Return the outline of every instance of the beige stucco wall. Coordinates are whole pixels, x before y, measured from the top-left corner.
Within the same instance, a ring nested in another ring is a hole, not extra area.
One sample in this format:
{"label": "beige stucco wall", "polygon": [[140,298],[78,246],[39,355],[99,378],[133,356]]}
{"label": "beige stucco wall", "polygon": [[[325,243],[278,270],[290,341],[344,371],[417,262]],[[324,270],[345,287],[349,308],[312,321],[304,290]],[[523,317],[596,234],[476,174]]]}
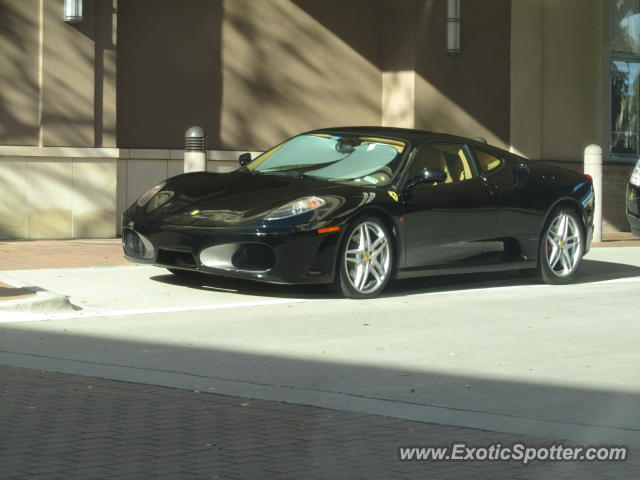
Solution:
{"label": "beige stucco wall", "polygon": [[520,0],[512,2],[511,19],[511,146],[514,151],[530,158],[566,161],[581,160],[585,146],[593,143],[603,145],[603,134],[606,115],[604,108],[604,81],[606,69],[605,54],[607,18],[604,0]]}
{"label": "beige stucco wall", "polygon": [[[4,146],[0,151],[0,183],[3,187],[4,202],[0,202],[0,239],[26,238],[30,239],[49,238],[76,238],[111,237],[115,235],[116,194],[116,162],[111,158],[103,156],[114,152],[69,152],[54,148],[32,148],[16,147],[12,150]],[[102,156],[83,157],[87,153]],[[73,157],[65,156],[70,153],[75,153]]]}

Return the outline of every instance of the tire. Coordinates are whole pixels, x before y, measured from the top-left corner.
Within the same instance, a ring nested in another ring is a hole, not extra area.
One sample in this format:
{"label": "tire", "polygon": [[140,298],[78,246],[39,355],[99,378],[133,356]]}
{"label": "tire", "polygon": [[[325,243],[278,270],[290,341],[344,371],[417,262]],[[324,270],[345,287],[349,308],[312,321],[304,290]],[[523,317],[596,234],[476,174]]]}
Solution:
{"label": "tire", "polygon": [[544,283],[553,284],[565,284],[572,281],[581,263],[584,252],[585,234],[581,222],[575,210],[567,207],[558,207],[552,213],[546,223],[540,241],[539,249],[538,270],[539,277]]}
{"label": "tire", "polygon": [[363,217],[354,221],[347,230],[339,250],[333,290],[348,298],[359,299],[373,298],[380,294],[386,286],[390,278],[394,262],[393,245],[393,240],[387,228],[378,217]]}

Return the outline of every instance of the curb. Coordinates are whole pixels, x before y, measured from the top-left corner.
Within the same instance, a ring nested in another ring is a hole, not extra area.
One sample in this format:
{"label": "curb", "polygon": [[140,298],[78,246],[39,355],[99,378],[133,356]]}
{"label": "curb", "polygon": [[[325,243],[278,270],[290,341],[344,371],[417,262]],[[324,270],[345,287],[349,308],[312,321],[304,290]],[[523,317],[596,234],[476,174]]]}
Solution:
{"label": "curb", "polygon": [[49,313],[53,313],[74,311],[79,310],[69,300],[66,296],[60,295],[47,291],[34,291],[35,295],[27,298],[12,300],[6,300],[0,303],[0,312],[26,312]]}
{"label": "curb", "polygon": [[21,281],[9,275],[0,275],[0,280],[17,288],[21,288],[34,293],[34,295],[24,298],[20,298],[13,300],[5,300],[0,303],[0,312],[25,312],[48,313],[56,313],[76,311],[81,309],[70,302],[68,296],[57,294],[32,285],[28,285]]}

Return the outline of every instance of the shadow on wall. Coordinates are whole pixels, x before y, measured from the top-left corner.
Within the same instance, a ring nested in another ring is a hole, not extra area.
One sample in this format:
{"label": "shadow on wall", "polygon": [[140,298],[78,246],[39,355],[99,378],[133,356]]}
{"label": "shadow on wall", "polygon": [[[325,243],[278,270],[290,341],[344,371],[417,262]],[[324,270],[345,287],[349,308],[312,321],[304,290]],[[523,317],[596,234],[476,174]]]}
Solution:
{"label": "shadow on wall", "polygon": [[262,150],[296,133],[309,129],[329,126],[380,124],[382,85],[380,69],[379,3],[363,0],[313,2],[309,1],[265,0],[258,2],[243,0],[225,3],[225,22],[223,27],[224,75],[225,85],[222,112],[222,148]]}
{"label": "shadow on wall", "polygon": [[457,55],[447,55],[446,34],[446,1],[428,0],[418,5],[416,45],[416,127],[471,137],[484,136],[490,144],[509,149],[510,138],[510,0],[496,0],[479,2],[475,0],[461,0],[461,49]]}
{"label": "shadow on wall", "polygon": [[[364,9],[362,5],[352,5],[355,10],[345,10],[344,5],[333,11],[325,7],[325,3],[300,0],[293,1],[327,30],[385,74],[390,96],[385,118],[407,118],[406,111],[396,113],[392,110],[407,104],[406,95],[415,95],[412,106],[415,113],[415,128],[473,137],[483,136],[494,145],[508,148],[510,139],[510,5],[508,0],[493,0],[489,2],[462,0],[462,50],[456,55],[448,55],[446,47],[446,2],[435,0],[381,0],[376,3],[369,1]],[[372,29],[377,37],[365,39],[352,32],[355,18],[360,29],[363,17],[362,12],[368,10],[379,15],[379,30]],[[402,90],[407,83],[402,76],[416,72],[411,82],[414,92]],[[371,45],[379,45],[377,52],[371,49]]]}
{"label": "shadow on wall", "polygon": [[[42,69],[40,73],[40,2],[33,0],[20,1],[0,0],[0,81],[2,85],[0,92],[0,145],[38,145],[40,140],[44,146],[90,147],[107,145],[115,146],[114,121],[103,122],[103,118],[114,118],[113,112],[115,93],[111,76],[115,74],[109,61],[104,61],[106,50],[112,59],[116,52],[111,37],[112,16],[109,1],[85,2],[85,21],[77,25],[66,24],[63,20],[63,0],[49,0],[43,3],[43,36]],[[40,87],[40,74],[42,75],[42,91]]]}
{"label": "shadow on wall", "polygon": [[38,2],[34,0],[18,2],[10,0],[0,0],[0,85],[0,144],[9,145],[37,145],[39,128],[38,107],[39,90],[38,81]]}
{"label": "shadow on wall", "polygon": [[[383,59],[382,32],[391,3],[381,0],[324,1],[300,0],[243,0],[207,2],[194,0],[186,6],[165,0],[124,0],[119,3],[118,108],[118,134],[120,147],[180,148],[185,127],[198,123],[206,127],[210,148],[263,150],[300,131],[334,125],[380,125],[382,114],[382,72],[387,68],[416,71],[416,127],[487,138],[502,146],[508,141],[508,38],[508,4],[504,1],[494,2],[487,8],[468,4],[470,18],[480,15],[480,21],[467,22],[468,49],[455,59],[445,55],[443,2],[406,1],[413,14],[392,29],[418,29],[410,65],[399,65],[394,51],[389,59]],[[504,18],[504,27],[485,33],[483,18]],[[488,61],[486,52],[494,52]],[[431,62],[422,61],[427,54]]]}
{"label": "shadow on wall", "polygon": [[209,148],[220,148],[220,111],[222,103],[221,37],[222,0],[193,0],[178,2],[171,0],[118,0],[118,45],[117,74],[118,90],[117,113],[118,146],[122,148],[182,148],[184,144],[183,134],[190,125],[201,125],[207,132]]}

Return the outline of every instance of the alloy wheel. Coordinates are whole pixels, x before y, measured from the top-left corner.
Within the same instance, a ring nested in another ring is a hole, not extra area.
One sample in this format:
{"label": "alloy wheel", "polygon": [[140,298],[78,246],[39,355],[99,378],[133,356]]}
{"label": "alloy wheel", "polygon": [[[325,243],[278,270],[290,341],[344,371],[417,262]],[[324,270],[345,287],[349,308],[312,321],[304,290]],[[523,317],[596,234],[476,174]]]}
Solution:
{"label": "alloy wheel", "polygon": [[388,277],[391,265],[391,256],[389,239],[384,229],[379,225],[371,221],[364,221],[355,228],[347,241],[344,257],[344,266],[349,283],[358,292],[362,294],[368,294],[380,289]]}
{"label": "alloy wheel", "polygon": [[549,226],[546,233],[545,244],[545,251],[547,264],[551,273],[560,278],[567,277],[573,274],[579,265],[582,255],[582,237],[580,227],[574,216],[565,211],[560,211]]}

